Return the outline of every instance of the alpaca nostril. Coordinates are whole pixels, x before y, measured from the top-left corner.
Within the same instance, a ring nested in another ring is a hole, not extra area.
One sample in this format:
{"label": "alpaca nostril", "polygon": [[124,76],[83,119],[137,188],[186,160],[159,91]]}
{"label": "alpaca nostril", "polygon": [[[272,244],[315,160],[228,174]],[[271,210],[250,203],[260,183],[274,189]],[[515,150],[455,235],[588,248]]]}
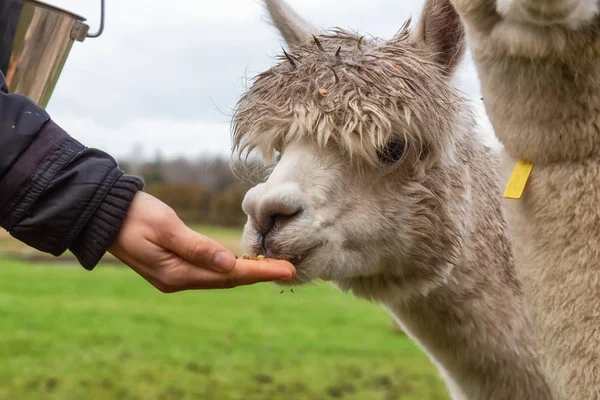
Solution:
{"label": "alpaca nostril", "polygon": [[276,185],[278,186],[265,184],[256,186],[248,192],[243,202],[242,207],[244,211],[248,216],[253,229],[264,238],[266,236],[274,230],[278,230],[297,219],[309,206],[308,198],[297,183],[289,182]]}
{"label": "alpaca nostril", "polygon": [[271,230],[274,228],[278,228],[285,223],[295,219],[301,214],[302,210],[301,209],[289,214],[275,214],[271,215],[271,219],[272,223],[271,226]]}
{"label": "alpaca nostril", "polygon": [[272,230],[276,230],[295,219],[302,213],[303,209],[299,209],[292,212],[281,213],[283,212],[274,213],[270,214],[264,224],[261,226],[260,233],[264,236],[268,235]]}
{"label": "alpaca nostril", "polygon": [[270,215],[268,221],[261,226],[257,226],[258,231],[261,237],[261,245],[262,249],[266,252],[269,247],[269,243],[273,237],[270,233],[275,232],[281,229],[282,227],[296,219],[303,211],[302,209],[298,209],[298,210],[292,213],[288,213],[284,214],[280,213],[274,213]]}

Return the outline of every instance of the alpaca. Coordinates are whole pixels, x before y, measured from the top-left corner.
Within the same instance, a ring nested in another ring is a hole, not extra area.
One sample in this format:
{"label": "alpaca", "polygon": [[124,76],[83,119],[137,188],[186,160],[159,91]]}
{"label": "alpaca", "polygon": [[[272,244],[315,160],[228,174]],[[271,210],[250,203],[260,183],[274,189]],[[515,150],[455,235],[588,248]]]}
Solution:
{"label": "alpaca", "polygon": [[408,23],[390,40],[362,37],[345,30],[319,31],[304,21],[284,1],[266,0],[267,9],[289,48],[283,51],[276,66],[260,74],[236,105],[232,123],[234,149],[241,158],[257,151],[272,168],[267,180],[249,190],[241,207],[249,215],[242,239],[247,254],[290,260],[298,271],[293,286],[319,279],[332,282],[344,291],[380,304],[394,316],[405,331],[427,353],[440,372],[453,399],[507,400],[552,399],[539,367],[531,325],[525,313],[502,208],[497,155],[481,142],[471,108],[450,81],[465,51],[463,26],[453,7],[443,0],[428,0],[414,32]]}
{"label": "alpaca", "polygon": [[[497,137],[504,146],[501,157],[502,182],[517,183],[515,194],[507,193],[504,203],[514,251],[517,275],[522,283],[526,309],[534,327],[542,367],[556,399],[600,399],[600,271],[595,269],[600,267],[600,82],[600,22],[597,0],[447,0],[453,3],[465,25],[467,42],[471,49],[480,80],[485,107]],[[524,174],[525,179],[509,180],[513,171]]]}

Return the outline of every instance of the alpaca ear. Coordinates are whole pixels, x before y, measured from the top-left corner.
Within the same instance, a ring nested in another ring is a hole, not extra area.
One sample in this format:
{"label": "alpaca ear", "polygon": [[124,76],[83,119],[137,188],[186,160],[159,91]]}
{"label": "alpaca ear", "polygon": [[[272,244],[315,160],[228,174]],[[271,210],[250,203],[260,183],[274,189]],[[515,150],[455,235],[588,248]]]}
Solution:
{"label": "alpaca ear", "polygon": [[426,0],[422,10],[420,20],[412,36],[415,45],[428,51],[434,54],[434,58],[440,65],[448,76],[452,76],[456,70],[466,50],[466,43],[464,26],[459,16],[450,0]]}
{"label": "alpaca ear", "polygon": [[271,19],[273,25],[277,28],[289,47],[292,48],[301,44],[311,38],[313,33],[316,34],[317,32],[312,26],[305,21],[283,0],[263,0]]}

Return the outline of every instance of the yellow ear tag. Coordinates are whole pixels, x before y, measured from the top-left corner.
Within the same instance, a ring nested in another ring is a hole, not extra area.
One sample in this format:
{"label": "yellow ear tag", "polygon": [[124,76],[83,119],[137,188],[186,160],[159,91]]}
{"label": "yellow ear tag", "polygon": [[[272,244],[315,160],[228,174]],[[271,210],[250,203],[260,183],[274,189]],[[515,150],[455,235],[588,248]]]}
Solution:
{"label": "yellow ear tag", "polygon": [[516,165],[514,169],[510,179],[506,187],[504,194],[504,198],[515,199],[520,199],[522,195],[533,168],[533,163],[525,160],[519,160]]}

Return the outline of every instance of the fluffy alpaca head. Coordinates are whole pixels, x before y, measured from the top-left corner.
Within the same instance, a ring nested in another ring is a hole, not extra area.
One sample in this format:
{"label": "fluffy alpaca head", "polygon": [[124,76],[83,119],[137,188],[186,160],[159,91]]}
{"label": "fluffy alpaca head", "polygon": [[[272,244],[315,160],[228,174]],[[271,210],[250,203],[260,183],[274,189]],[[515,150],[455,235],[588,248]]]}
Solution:
{"label": "fluffy alpaca head", "polygon": [[[279,1],[267,1],[268,10],[291,48],[279,55],[280,63],[257,77],[249,91],[239,101],[234,118],[234,146],[243,153],[258,149],[268,161],[289,143],[302,138],[309,138],[322,148],[332,141],[350,157],[356,156],[372,164],[378,163],[377,153],[395,136],[410,143],[410,149],[423,151],[425,147],[441,156],[452,148],[453,137],[447,134],[452,128],[462,103],[454,90],[447,83],[448,75],[452,73],[464,50],[461,25],[443,26],[451,9],[431,9],[430,21],[423,21],[416,34],[411,34],[408,20],[393,39],[387,41],[372,39],[339,29],[323,33],[301,31],[306,24],[290,26],[281,21],[298,21],[299,16],[287,17],[280,13],[292,11]],[[448,29],[446,34],[438,32],[439,28]]]}
{"label": "fluffy alpaca head", "polygon": [[465,140],[465,129],[458,129],[464,116],[464,102],[450,80],[465,50],[462,25],[450,3],[435,0],[427,1],[416,30],[412,31],[408,21],[390,41],[363,37],[341,29],[323,32],[310,27],[281,0],[265,0],[267,10],[290,48],[280,55],[278,64],[258,76],[239,102],[233,120],[233,143],[240,156],[258,149],[268,164],[277,153],[280,158],[267,181],[248,191],[243,207],[249,217],[244,234],[246,252],[292,260],[298,267],[297,284],[317,278],[338,280],[391,274],[398,283],[410,283],[423,289],[443,277],[459,255],[462,231],[467,219],[463,205],[468,194],[457,153],[458,143]]}

